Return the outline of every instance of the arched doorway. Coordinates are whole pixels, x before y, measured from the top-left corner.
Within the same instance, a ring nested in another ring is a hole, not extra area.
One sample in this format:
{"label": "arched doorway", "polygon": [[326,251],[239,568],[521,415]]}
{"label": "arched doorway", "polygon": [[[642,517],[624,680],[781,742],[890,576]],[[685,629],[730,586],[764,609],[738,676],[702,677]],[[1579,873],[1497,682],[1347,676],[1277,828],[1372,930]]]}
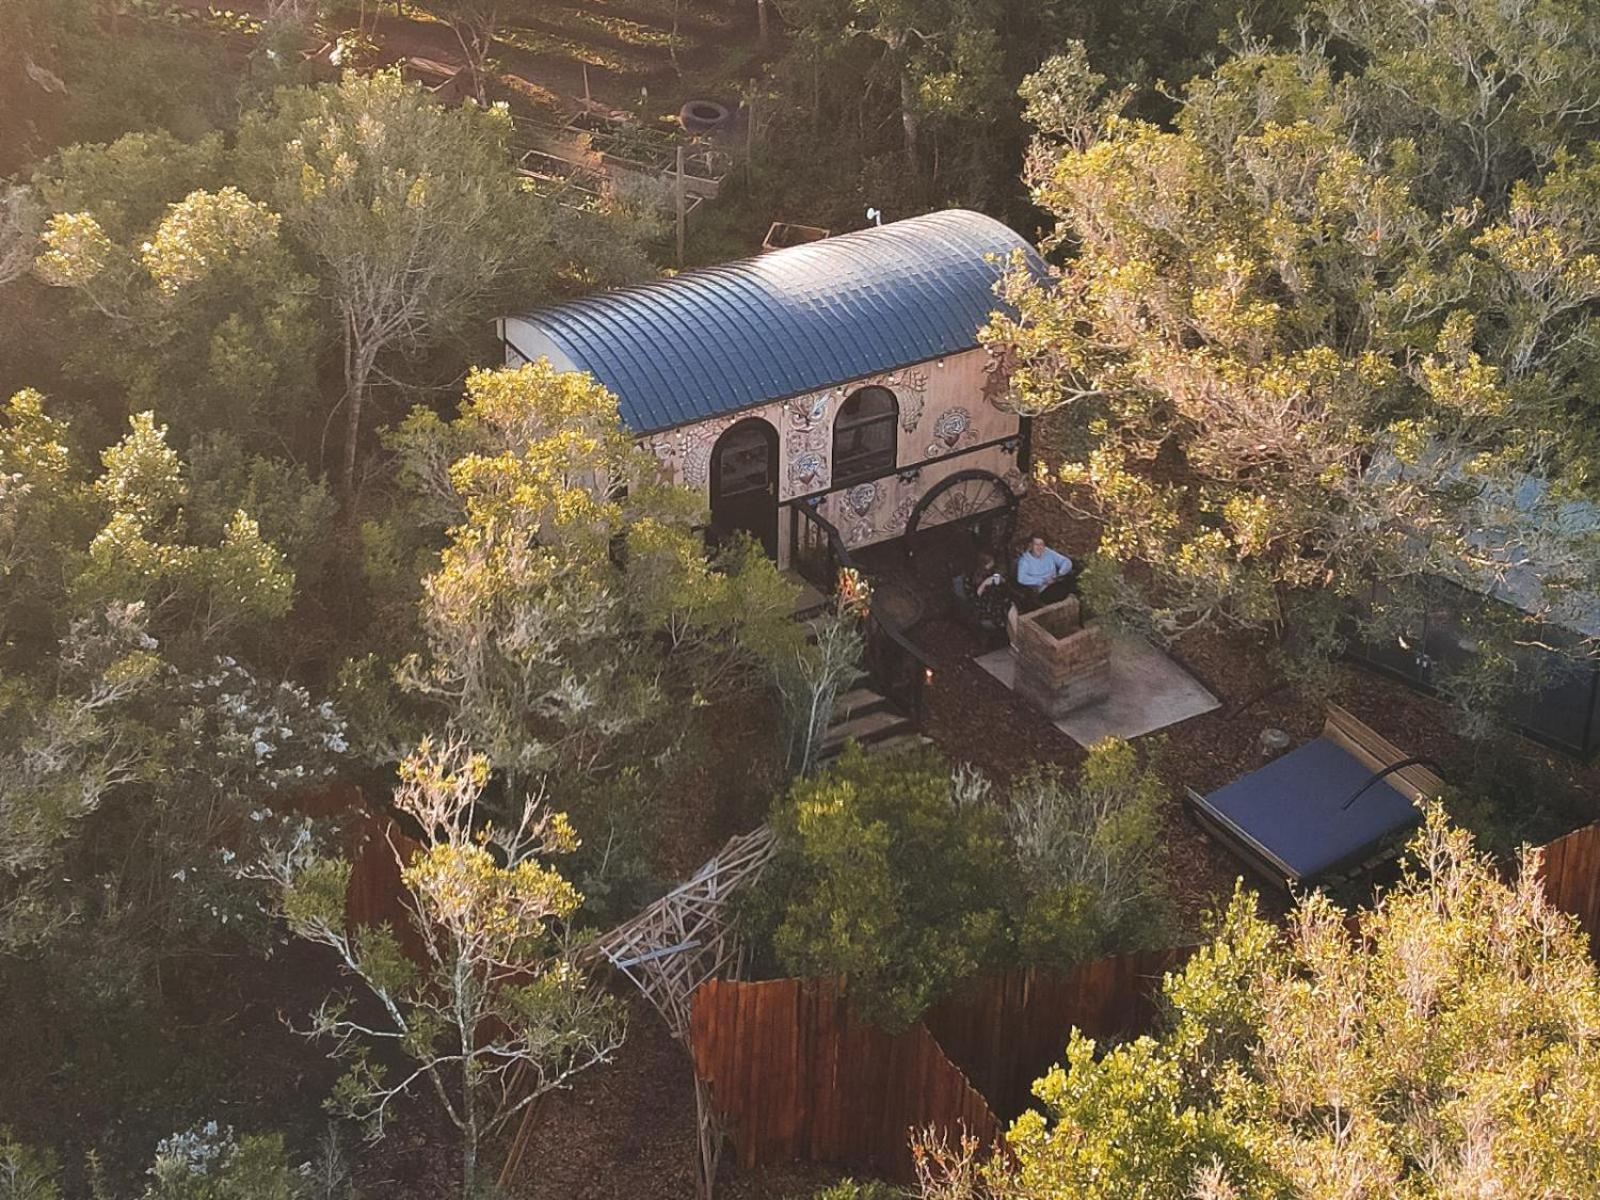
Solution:
{"label": "arched doorway", "polygon": [[739,421],[723,433],[714,446],[711,461],[710,481],[712,525],[718,537],[743,529],[759,542],[772,559],[778,556],[778,438],[776,430],[765,420],[751,418]]}

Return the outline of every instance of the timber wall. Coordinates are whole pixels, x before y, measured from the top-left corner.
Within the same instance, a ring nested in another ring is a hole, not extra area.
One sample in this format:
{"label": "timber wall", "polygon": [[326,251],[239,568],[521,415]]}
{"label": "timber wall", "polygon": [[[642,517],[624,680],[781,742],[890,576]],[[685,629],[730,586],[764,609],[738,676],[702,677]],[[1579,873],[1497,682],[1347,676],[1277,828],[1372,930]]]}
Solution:
{"label": "timber wall", "polygon": [[1543,847],[1540,873],[1547,898],[1556,907],[1573,915],[1589,935],[1591,955],[1600,961],[1600,822],[1577,830]]}
{"label": "timber wall", "polygon": [[930,1010],[922,1019],[940,1046],[986,1099],[998,1118],[1009,1123],[1032,1105],[1032,1083],[1061,1061],[1070,1029],[1075,1027],[1099,1041],[1149,1032],[1155,1027],[1162,975],[1188,960],[1192,947],[1116,955],[1089,962],[1063,974],[1030,969],[978,976]]}
{"label": "timber wall", "polygon": [[905,1183],[915,1178],[909,1144],[913,1133],[930,1127],[951,1137],[967,1132],[988,1146],[997,1141],[1001,1129],[987,1105],[920,1022],[901,1034],[889,1034],[854,1017],[838,982],[822,979],[784,979],[752,983],[716,979],[700,986],[693,998],[690,1041],[698,1075],[711,1085],[713,1102],[730,1128],[741,1167],[796,1160],[850,1164]]}

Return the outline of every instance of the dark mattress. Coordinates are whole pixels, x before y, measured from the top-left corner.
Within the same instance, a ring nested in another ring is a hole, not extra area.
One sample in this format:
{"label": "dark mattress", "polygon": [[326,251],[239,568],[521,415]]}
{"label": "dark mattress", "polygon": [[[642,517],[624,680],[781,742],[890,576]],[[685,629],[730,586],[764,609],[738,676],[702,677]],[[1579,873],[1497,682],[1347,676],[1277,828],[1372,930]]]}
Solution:
{"label": "dark mattress", "polygon": [[1420,822],[1419,809],[1384,779],[1367,788],[1347,809],[1340,806],[1375,773],[1366,765],[1328,738],[1319,738],[1288,753],[1194,803],[1202,812],[1264,861],[1262,866],[1296,882],[1309,882],[1340,867],[1359,862],[1392,837]]}

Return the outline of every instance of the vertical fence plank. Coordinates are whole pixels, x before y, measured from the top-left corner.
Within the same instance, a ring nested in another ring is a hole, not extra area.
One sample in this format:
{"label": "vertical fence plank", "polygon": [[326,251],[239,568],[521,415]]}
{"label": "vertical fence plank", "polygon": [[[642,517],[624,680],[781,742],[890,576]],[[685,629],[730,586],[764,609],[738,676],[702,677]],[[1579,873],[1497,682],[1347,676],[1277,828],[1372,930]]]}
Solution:
{"label": "vertical fence plank", "polygon": [[1541,874],[1547,897],[1553,905],[1573,915],[1590,937],[1591,952],[1600,958],[1600,823],[1573,832],[1544,847]]}
{"label": "vertical fence plank", "polygon": [[745,1167],[797,1159],[863,1165],[907,1183],[914,1178],[908,1131],[929,1127],[954,1137],[964,1130],[992,1145],[1000,1131],[982,1096],[972,1087],[922,1025],[892,1036],[854,1018],[840,988],[829,980],[780,980],[760,983],[713,982],[696,991],[692,1005],[691,1047],[698,1076],[712,1085],[713,1096],[733,1132],[740,1163]]}

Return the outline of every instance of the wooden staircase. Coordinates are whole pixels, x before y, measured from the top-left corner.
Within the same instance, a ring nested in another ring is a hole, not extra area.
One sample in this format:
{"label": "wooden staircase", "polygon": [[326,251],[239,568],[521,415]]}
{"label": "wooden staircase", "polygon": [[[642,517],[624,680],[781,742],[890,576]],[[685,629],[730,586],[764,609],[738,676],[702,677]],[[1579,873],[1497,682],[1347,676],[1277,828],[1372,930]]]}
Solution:
{"label": "wooden staircase", "polygon": [[914,720],[898,710],[888,698],[872,688],[867,677],[862,675],[836,700],[828,731],[820,748],[819,763],[827,763],[839,755],[848,741],[854,741],[869,753],[894,753],[929,741],[919,734]]}

